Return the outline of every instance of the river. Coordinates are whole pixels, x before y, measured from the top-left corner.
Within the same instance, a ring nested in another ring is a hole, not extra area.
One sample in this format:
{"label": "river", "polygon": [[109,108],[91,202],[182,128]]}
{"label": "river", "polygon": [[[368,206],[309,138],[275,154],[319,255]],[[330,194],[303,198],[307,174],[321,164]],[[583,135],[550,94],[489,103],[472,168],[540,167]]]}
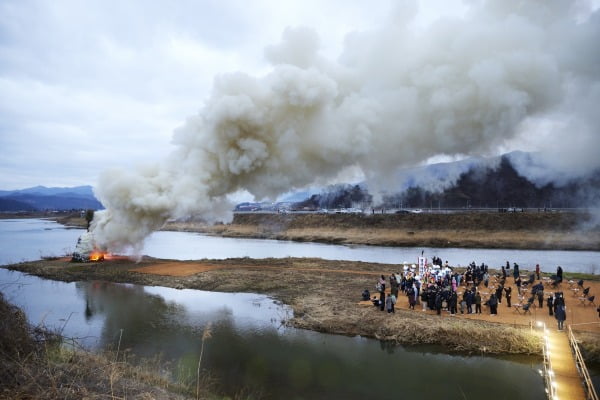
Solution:
{"label": "river", "polygon": [[[161,231],[153,234],[147,239],[142,254],[158,258],[185,260],[200,259],[219,259],[245,257],[256,258],[314,257],[332,260],[341,260],[399,264],[416,262],[422,250],[427,258],[437,256],[449,261],[450,265],[466,265],[473,261],[479,264],[483,262],[493,268],[499,268],[508,261],[512,264],[516,262],[523,269],[533,269],[536,264],[541,264],[542,271],[554,272],[559,264],[567,272],[600,273],[600,251],[563,251],[500,249],[428,248],[404,248],[373,246],[353,246],[256,239],[224,238],[194,233]],[[57,256],[72,253],[78,237],[83,231],[79,229],[68,229],[54,222],[36,219],[14,220],[0,220],[0,241],[2,248],[0,256],[0,265],[38,259],[42,256]]]}

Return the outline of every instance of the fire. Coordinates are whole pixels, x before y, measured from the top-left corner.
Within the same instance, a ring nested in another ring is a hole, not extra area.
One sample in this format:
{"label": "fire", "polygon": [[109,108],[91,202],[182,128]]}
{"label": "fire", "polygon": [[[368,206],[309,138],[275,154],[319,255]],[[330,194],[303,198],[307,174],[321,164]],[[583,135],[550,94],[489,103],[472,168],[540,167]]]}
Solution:
{"label": "fire", "polygon": [[107,259],[108,254],[100,251],[95,251],[89,254],[91,255],[89,257],[90,261],[101,261],[105,260],[106,257]]}

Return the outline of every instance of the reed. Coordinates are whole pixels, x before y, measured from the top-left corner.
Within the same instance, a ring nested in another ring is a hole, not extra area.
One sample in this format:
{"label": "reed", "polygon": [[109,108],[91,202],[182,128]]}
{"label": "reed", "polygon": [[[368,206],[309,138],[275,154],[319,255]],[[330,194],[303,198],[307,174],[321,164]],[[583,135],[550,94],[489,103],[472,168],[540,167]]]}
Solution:
{"label": "reed", "polygon": [[203,330],[203,334],[201,340],[201,349],[197,367],[196,392],[196,399],[198,400],[200,395],[200,379],[201,363],[204,351],[205,342],[212,337],[211,325],[210,321]]}

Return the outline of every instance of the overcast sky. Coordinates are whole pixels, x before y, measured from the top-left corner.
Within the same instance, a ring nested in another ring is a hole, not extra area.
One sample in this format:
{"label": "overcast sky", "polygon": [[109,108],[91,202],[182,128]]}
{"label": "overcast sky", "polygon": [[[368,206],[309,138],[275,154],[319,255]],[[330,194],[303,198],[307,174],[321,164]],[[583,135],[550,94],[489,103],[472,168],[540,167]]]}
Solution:
{"label": "overcast sky", "polygon": [[[173,130],[201,109],[210,92],[215,77],[222,73],[240,71],[257,76],[268,73],[271,67],[264,57],[265,47],[279,42],[286,27],[308,26],[319,34],[322,55],[335,60],[340,53],[347,33],[370,30],[390,18],[392,8],[403,7],[403,2],[371,1],[328,0],[281,1],[273,0],[134,1],[108,0],[89,1],[81,0],[1,0],[0,8],[0,190],[18,189],[37,185],[56,186],[95,185],[99,174],[109,167],[129,167],[146,161],[164,158],[170,151]],[[459,0],[423,1],[414,23],[416,30],[445,15],[461,16],[469,7]]]}

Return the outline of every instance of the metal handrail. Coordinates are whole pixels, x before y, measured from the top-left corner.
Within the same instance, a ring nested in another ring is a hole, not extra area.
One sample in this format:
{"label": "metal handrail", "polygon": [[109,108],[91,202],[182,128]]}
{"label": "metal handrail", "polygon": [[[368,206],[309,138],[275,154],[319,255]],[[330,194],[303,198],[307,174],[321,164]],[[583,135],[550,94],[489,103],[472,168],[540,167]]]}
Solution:
{"label": "metal handrail", "polygon": [[587,398],[589,400],[598,400],[598,396],[596,392],[588,371],[580,351],[579,346],[571,328],[571,324],[568,327],[568,336],[571,347],[575,355],[576,363],[578,369],[584,381],[584,385],[586,390]]}

